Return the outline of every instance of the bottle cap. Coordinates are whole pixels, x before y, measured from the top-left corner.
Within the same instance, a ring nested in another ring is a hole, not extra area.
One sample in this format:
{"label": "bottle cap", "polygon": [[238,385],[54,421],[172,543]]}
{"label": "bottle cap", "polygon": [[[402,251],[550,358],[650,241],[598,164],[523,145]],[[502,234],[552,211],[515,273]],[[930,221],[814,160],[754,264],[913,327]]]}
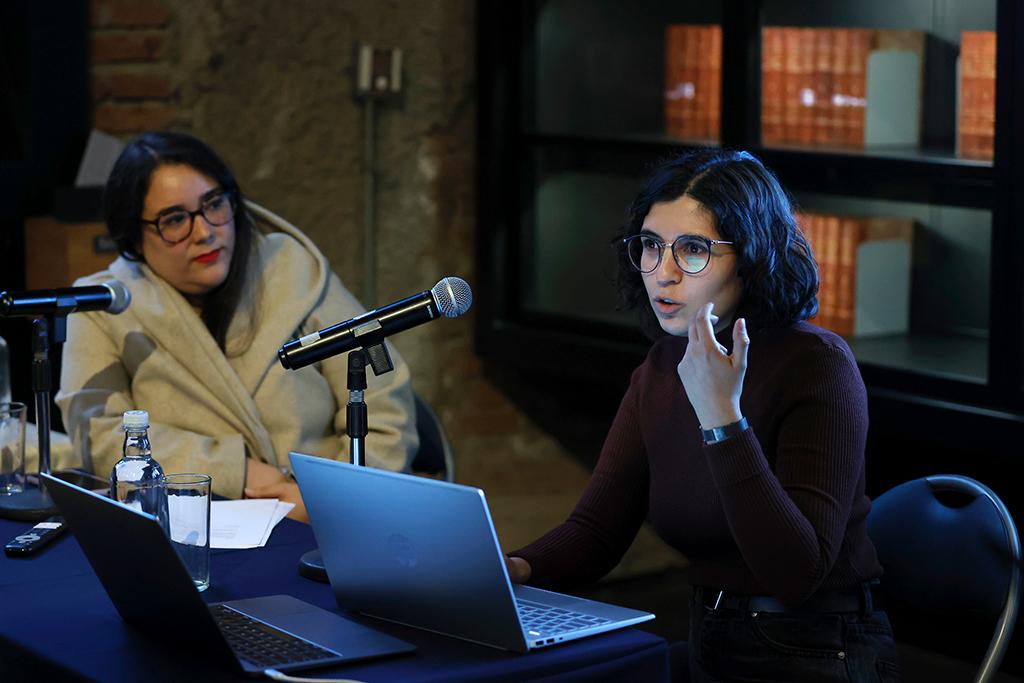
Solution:
{"label": "bottle cap", "polygon": [[132,429],[148,429],[149,424],[148,411],[144,410],[133,410],[129,411],[125,411],[123,415],[123,429],[127,430]]}

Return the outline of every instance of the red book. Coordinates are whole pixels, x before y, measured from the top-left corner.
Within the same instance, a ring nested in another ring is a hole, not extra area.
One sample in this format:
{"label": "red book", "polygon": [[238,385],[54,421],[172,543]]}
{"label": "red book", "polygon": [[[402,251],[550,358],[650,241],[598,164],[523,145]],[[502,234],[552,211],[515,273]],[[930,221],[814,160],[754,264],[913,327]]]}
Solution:
{"label": "red book", "polygon": [[994,156],[995,106],[996,37],[993,31],[978,31],[975,36],[974,45],[975,54],[973,80],[974,91],[973,106],[973,126],[972,155],[978,158],[991,160]]}
{"label": "red book", "polygon": [[698,140],[706,140],[709,136],[709,116],[711,81],[709,52],[711,43],[710,31],[708,26],[696,26],[697,44],[696,59],[694,65],[695,81],[693,127],[692,137]]}
{"label": "red book", "polygon": [[850,99],[848,111],[848,122],[846,143],[851,147],[863,148],[865,144],[865,129],[867,62],[871,47],[872,33],[870,29],[855,28],[850,30],[850,45],[848,66],[850,91]]}
{"label": "red book", "polygon": [[864,221],[858,218],[840,217],[839,257],[836,310],[836,323],[834,331],[844,336],[852,336],[854,332],[856,296],[856,254],[858,246],[864,238]]}
{"label": "red book", "polygon": [[783,34],[784,29],[777,27],[765,27],[762,31],[762,144],[771,145],[784,141],[783,115],[784,107],[784,85],[785,67],[784,60],[785,50]]}
{"label": "red book", "polygon": [[823,243],[825,270],[823,279],[826,295],[824,308],[826,316],[825,324],[829,329],[836,330],[838,321],[839,260],[840,222],[838,216],[826,215],[821,218],[823,225]]}
{"label": "red book", "polygon": [[961,37],[960,70],[961,87],[959,137],[961,157],[973,157],[977,155],[978,105],[980,65],[980,37],[977,32],[963,32]]}
{"label": "red book", "polygon": [[834,30],[827,28],[819,28],[815,30],[813,79],[814,83],[814,143],[819,146],[827,146],[833,144],[833,113],[834,109],[832,100],[833,86],[833,55],[835,48]]}
{"label": "red book", "polygon": [[664,95],[665,111],[665,127],[667,135],[675,137],[682,137],[682,97],[685,86],[683,82],[683,56],[686,36],[685,25],[667,25],[665,35],[665,91]]}
{"label": "red book", "polygon": [[721,27],[717,25],[708,26],[710,34],[710,46],[707,57],[710,61],[710,90],[708,94],[708,136],[710,140],[716,141],[720,140],[721,96],[721,66],[722,40]]}
{"label": "red book", "polygon": [[797,223],[811,248],[814,259],[817,266],[819,286],[818,293],[818,313],[809,320],[815,324],[824,327],[826,319],[824,301],[827,296],[825,291],[823,278],[826,266],[823,260],[823,235],[821,217],[816,214],[805,212],[796,213]]}
{"label": "red book", "polygon": [[800,28],[786,27],[781,29],[783,36],[784,53],[783,60],[784,65],[783,76],[783,112],[782,141],[791,143],[798,141],[800,124],[800,92],[801,82],[799,45],[801,38]]}
{"label": "red book", "polygon": [[851,122],[849,115],[851,93],[849,65],[850,37],[850,29],[842,28],[832,29],[833,40],[832,61],[832,90],[831,97],[832,101],[831,140],[833,144],[845,145],[848,137],[847,130]]}
{"label": "red book", "polygon": [[815,112],[815,79],[814,75],[815,61],[815,50],[817,29],[809,28],[800,28],[799,33],[798,53],[799,75],[799,125],[797,133],[797,141],[804,145],[810,145],[814,144]]}
{"label": "red book", "polygon": [[700,26],[686,25],[682,66],[682,116],[681,137],[691,141],[695,136],[695,126],[694,122],[696,113],[696,90],[697,66],[699,58],[699,38]]}

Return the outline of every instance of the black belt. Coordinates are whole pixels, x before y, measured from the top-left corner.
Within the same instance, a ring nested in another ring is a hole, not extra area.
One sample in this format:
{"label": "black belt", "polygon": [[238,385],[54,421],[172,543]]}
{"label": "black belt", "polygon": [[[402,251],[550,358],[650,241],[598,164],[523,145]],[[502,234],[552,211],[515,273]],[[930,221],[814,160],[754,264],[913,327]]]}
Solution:
{"label": "black belt", "polygon": [[880,608],[880,597],[877,591],[877,582],[870,582],[851,588],[820,591],[799,605],[787,605],[770,596],[756,595],[748,595],[706,587],[699,586],[694,588],[694,601],[711,611],[722,609],[753,612],[782,613],[830,613],[853,612],[869,613]]}

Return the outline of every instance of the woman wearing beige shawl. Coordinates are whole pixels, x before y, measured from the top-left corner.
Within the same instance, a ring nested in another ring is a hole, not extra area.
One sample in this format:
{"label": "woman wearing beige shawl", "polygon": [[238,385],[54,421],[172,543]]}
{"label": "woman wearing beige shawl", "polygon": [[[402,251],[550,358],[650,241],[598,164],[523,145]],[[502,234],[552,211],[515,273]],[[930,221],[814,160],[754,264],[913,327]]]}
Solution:
{"label": "woman wearing beige shawl", "polygon": [[[148,409],[154,456],[166,471],[211,473],[214,492],[227,497],[274,497],[298,504],[292,516],[306,518],[297,486],[285,474],[290,449],[334,459],[348,459],[345,431],[347,359],[341,355],[297,371],[285,370],[276,359],[277,348],[291,339],[358,315],[364,309],[345,288],[312,242],[291,225],[270,234],[260,234],[230,170],[209,147],[189,135],[149,132],[129,144],[116,163],[106,188],[106,223],[122,254],[107,270],[78,280],[76,287],[118,278],[131,291],[131,306],[118,316],[99,311],[69,316],[58,400],[78,458],[97,473],[105,475],[122,453],[121,415],[126,409]],[[395,372],[368,379],[369,434],[366,439],[367,465],[397,470],[407,467],[417,447],[409,369],[392,346]]]}

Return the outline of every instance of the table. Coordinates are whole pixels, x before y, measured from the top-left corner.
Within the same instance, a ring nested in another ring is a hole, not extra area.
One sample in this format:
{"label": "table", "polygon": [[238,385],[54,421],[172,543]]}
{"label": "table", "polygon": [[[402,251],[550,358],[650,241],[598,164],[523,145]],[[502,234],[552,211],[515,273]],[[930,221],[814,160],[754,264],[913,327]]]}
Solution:
{"label": "table", "polygon": [[[216,681],[246,679],[199,664],[126,626],[121,620],[73,536],[69,532],[33,557],[13,559],[0,554],[0,678],[3,682],[84,679],[107,681],[157,680]],[[415,644],[416,654],[293,674],[306,677],[354,679],[367,682],[435,683],[537,681],[556,683],[603,681],[668,681],[667,643],[661,638],[637,629],[625,629],[523,655],[511,653],[369,618],[345,614],[350,618]],[[285,593],[324,608],[339,612],[329,586],[300,577],[296,569],[299,556],[316,545],[310,526],[287,519],[277,526],[265,548],[250,550],[213,550],[210,588],[203,595],[210,602]],[[30,525],[0,519],[0,541],[5,543]],[[125,562],[131,562],[131,539],[125,539]]]}

